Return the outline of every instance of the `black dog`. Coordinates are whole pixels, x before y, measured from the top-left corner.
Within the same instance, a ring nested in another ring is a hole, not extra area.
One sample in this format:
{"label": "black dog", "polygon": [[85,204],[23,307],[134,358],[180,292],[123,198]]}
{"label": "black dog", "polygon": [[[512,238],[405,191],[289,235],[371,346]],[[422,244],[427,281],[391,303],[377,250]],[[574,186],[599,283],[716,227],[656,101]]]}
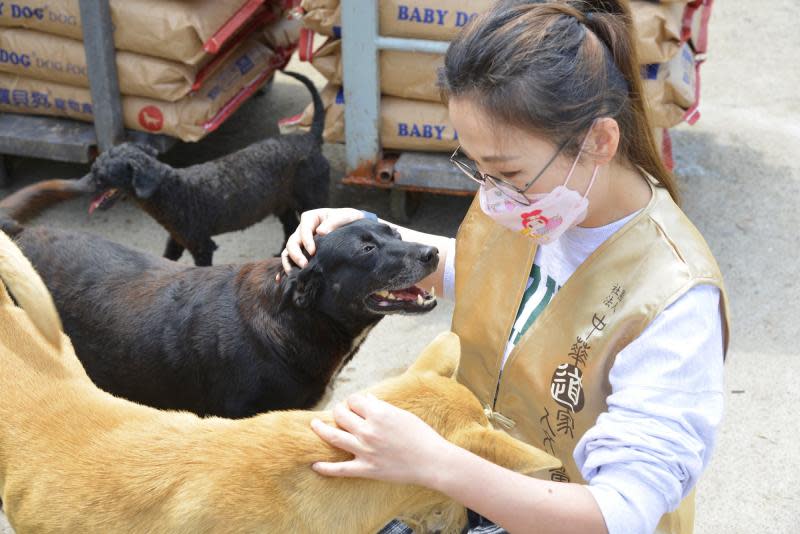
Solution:
{"label": "black dog", "polygon": [[282,223],[285,239],[294,232],[299,222],[298,213],[327,205],[330,176],[329,163],[321,151],[325,112],[319,94],[311,81],[302,75],[286,72],[306,86],[311,93],[315,108],[312,126],[309,133],[280,136],[259,142],[217,160],[180,169],[174,168],[156,159],[156,151],[150,147],[129,143],[118,145],[100,155],[93,164],[90,173],[93,189],[99,194],[89,209],[108,209],[122,193],[128,194],[171,234],[164,253],[165,258],[177,260],[187,248],[192,255],[196,265],[211,266],[213,253],[216,248],[212,236],[249,227],[271,214],[277,215]]}
{"label": "black dog", "polygon": [[199,414],[239,418],[274,409],[309,408],[321,398],[334,375],[355,353],[362,338],[387,313],[423,313],[435,308],[435,297],[413,285],[434,271],[439,260],[436,248],[405,242],[387,225],[360,220],[318,239],[318,251],[306,267],[276,281],[276,275],[283,272],[278,258],[239,265],[191,267],[152,256],[88,234],[37,227],[21,227],[5,218],[0,227],[16,236],[16,241],[43,278],[52,294],[66,330],[90,378],[100,387],[116,395],[159,408],[188,410]]}

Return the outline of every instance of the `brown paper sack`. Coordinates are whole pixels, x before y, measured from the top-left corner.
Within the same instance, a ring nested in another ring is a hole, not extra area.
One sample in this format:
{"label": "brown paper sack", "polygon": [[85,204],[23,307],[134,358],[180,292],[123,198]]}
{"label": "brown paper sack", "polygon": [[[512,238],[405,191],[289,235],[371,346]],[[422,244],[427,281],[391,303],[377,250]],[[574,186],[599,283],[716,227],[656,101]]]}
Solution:
{"label": "brown paper sack", "polygon": [[[385,50],[380,52],[380,77],[381,93],[385,95],[414,100],[423,100],[433,102],[441,102],[440,93],[436,83],[438,70],[443,64],[443,55]],[[342,84],[341,40],[329,40],[314,53],[312,64],[329,82],[338,85]]]}
{"label": "brown paper sack", "polygon": [[686,8],[687,1],[655,3],[644,1],[631,1],[631,5],[639,63],[644,64],[664,63],[676,55],[681,48],[681,32],[684,12]]}
{"label": "brown paper sack", "polygon": [[[123,120],[126,127],[151,133],[171,135],[186,141],[196,141],[215,129],[241,102],[267,80],[275,68],[271,61],[274,56],[270,49],[255,39],[251,39],[240,53],[233,55],[227,64],[205,83],[201,90],[175,102],[168,102],[133,96],[123,96],[122,101]],[[8,112],[68,117],[89,122],[93,121],[91,95],[88,89],[71,86],[55,82],[45,82],[20,76],[0,74],[0,111]]]}
{"label": "brown paper sack", "polygon": [[[237,11],[254,0],[112,0],[110,4],[116,48],[195,65],[205,57],[203,46]],[[26,0],[17,2],[0,2],[0,26],[22,27],[82,40],[82,34],[79,0]]]}
{"label": "brown paper sack", "polygon": [[[494,4],[496,0],[472,0],[468,2],[461,0],[381,0],[379,11],[379,31],[380,35],[435,40],[452,40],[467,23],[478,14],[487,10]],[[321,34],[335,36],[340,35],[341,20],[339,2],[327,0],[303,0],[302,6],[306,12],[303,22],[306,26]]]}
{"label": "brown paper sack", "polygon": [[335,36],[339,37],[341,24],[340,5],[339,0],[302,0],[301,7],[305,13],[302,18],[302,25],[322,35]]}
{"label": "brown paper sack", "polygon": [[[50,81],[81,87],[89,87],[89,82],[83,43],[74,39],[23,29],[0,29],[0,71],[41,80]],[[176,101],[191,92],[197,69],[183,64],[119,50],[116,55],[116,63],[121,94],[148,97],[168,101]]]}
{"label": "brown paper sack", "polygon": [[[381,117],[380,136],[381,146],[385,149],[431,151],[453,151],[458,144],[456,132],[450,124],[447,107],[440,103],[409,100],[387,96],[381,98]],[[340,87],[329,84],[321,93],[326,111],[326,120],[324,137],[327,142],[344,143],[344,101]],[[310,126],[313,114],[313,105],[309,105],[300,116],[281,120],[281,131],[286,132],[298,129],[307,130]]]}
{"label": "brown paper sack", "polygon": [[663,64],[647,66],[644,70],[644,92],[654,126],[658,128],[669,128],[681,123],[687,110],[696,102],[696,67],[694,57],[689,45],[685,44],[678,55],[668,62]]}

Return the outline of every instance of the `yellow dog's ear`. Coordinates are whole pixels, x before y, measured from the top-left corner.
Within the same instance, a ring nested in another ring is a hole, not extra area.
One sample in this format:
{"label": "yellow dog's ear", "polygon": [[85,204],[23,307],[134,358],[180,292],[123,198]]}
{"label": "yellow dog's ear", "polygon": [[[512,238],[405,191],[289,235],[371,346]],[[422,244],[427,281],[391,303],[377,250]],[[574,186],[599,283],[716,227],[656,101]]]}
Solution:
{"label": "yellow dog's ear", "polygon": [[420,374],[427,372],[432,372],[445,377],[454,377],[460,361],[460,339],[454,332],[443,332],[425,347],[416,360],[409,368],[407,372]]}
{"label": "yellow dog's ear", "polygon": [[45,338],[56,348],[60,348],[61,340],[62,326],[50,293],[41,279],[29,261],[22,253],[16,245],[4,232],[0,232],[0,277],[21,307],[26,311],[31,321]]}
{"label": "yellow dog's ear", "polygon": [[528,475],[542,471],[559,468],[562,464],[558,459],[538,448],[512,437],[502,431],[482,426],[477,423],[473,423],[458,432],[452,441],[458,445],[496,464],[520,473]]}

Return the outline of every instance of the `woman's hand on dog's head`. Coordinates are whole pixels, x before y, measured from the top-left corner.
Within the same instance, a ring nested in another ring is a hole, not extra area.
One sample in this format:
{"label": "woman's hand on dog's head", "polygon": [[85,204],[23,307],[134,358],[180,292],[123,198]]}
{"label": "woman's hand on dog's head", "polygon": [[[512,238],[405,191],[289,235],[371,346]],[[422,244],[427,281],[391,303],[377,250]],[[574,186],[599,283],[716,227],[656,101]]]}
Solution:
{"label": "woman's hand on dog's head", "polygon": [[310,257],[315,251],[314,235],[326,235],[339,227],[365,217],[360,210],[349,208],[320,208],[302,213],[298,227],[288,239],[285,248],[281,254],[282,265],[286,273],[290,272],[295,265],[302,268],[309,262],[304,252],[304,248]]}

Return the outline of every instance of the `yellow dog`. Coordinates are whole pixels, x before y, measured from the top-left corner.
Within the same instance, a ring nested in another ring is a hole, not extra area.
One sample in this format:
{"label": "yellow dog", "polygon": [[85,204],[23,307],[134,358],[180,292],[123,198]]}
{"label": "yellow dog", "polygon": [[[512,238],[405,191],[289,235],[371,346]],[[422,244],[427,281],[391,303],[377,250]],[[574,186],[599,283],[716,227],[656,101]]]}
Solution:
{"label": "yellow dog", "polygon": [[[309,427],[313,416],[331,422],[331,413],[300,411],[275,412],[243,420],[203,419],[187,413],[159,411],[117,398],[94,387],[81,366],[68,339],[63,333],[49,293],[27,260],[5,234],[0,234],[0,312],[0,490],[5,511],[16,532],[125,533],[318,532],[367,533],[375,531],[394,517],[435,518],[438,524],[418,522],[422,530],[437,528],[456,532],[464,518],[464,509],[438,493],[417,487],[360,479],[324,478],[309,469],[313,461],[343,461],[348,455],[323,443]],[[374,386],[372,393],[421,417],[449,440],[508,468],[528,473],[557,466],[557,461],[543,452],[491,428],[476,397],[452,378],[458,362],[459,344],[457,336],[447,332],[430,344],[407,373]],[[11,293],[24,310],[14,305],[5,288]]]}

